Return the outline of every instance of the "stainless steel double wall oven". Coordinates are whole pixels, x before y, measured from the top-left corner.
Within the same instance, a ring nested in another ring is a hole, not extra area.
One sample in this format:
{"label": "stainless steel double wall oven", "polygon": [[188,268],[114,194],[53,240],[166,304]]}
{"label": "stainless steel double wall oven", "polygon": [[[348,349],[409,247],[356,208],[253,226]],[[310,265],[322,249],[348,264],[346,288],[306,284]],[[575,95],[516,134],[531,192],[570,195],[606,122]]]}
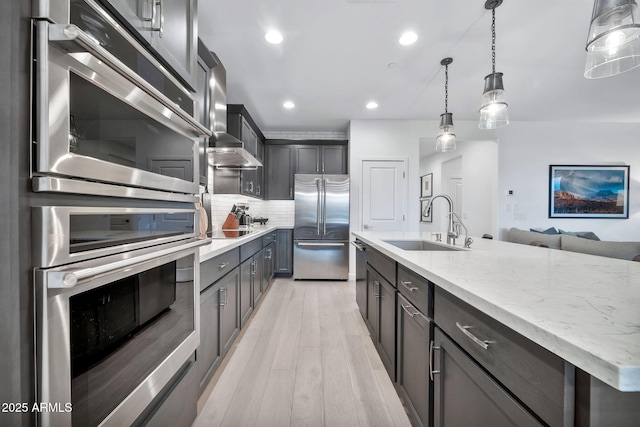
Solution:
{"label": "stainless steel double wall oven", "polygon": [[48,403],[61,410],[40,413],[38,425],[130,425],[143,422],[164,391],[186,370],[199,343],[199,270],[198,247],[207,241],[200,238],[198,209],[194,208],[200,191],[199,143],[212,134],[196,120],[197,108],[192,94],[99,3],[93,0],[35,0],[33,25],[32,180],[33,257],[36,315],[37,402]]}

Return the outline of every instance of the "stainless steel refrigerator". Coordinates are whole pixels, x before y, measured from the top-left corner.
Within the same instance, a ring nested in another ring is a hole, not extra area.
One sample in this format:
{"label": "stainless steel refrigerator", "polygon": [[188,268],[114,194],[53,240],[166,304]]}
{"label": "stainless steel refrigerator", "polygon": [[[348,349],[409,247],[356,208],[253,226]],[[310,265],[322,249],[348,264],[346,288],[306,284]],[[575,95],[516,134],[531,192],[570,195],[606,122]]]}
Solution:
{"label": "stainless steel refrigerator", "polygon": [[295,174],[295,216],[294,239],[294,262],[293,275],[294,279],[321,279],[348,280],[349,255],[349,175],[333,175]]}

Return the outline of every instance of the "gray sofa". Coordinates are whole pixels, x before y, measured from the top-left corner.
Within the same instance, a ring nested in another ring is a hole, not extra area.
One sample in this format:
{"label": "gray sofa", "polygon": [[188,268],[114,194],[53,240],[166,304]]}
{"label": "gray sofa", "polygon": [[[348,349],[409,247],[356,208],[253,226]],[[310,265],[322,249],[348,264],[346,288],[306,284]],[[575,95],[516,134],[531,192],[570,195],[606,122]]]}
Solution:
{"label": "gray sofa", "polygon": [[[621,259],[627,260],[640,261],[640,242],[599,241],[593,238],[597,239],[593,233],[564,233],[552,234],[541,232],[523,230],[516,228],[510,228],[508,238],[510,242],[551,248]],[[582,234],[590,237],[577,237]]]}

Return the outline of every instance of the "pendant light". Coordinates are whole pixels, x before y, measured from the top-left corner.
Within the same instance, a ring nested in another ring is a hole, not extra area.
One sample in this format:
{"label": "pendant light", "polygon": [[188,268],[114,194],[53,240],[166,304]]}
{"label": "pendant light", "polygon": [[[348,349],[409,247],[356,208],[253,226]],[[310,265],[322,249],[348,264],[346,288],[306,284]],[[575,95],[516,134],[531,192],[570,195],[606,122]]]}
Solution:
{"label": "pendant light", "polygon": [[436,151],[443,152],[452,151],[456,149],[456,136],[454,132],[452,113],[448,113],[448,66],[453,62],[453,58],[445,58],[440,61],[441,65],[445,66],[445,113],[441,115],[440,130],[436,140]]}
{"label": "pendant light", "polygon": [[487,0],[485,3],[485,9],[492,11],[492,73],[485,77],[484,90],[481,104],[479,126],[480,129],[494,129],[506,126],[509,122],[508,113],[508,105],[504,96],[503,73],[495,72],[495,42],[496,38],[495,23],[495,9],[502,4],[502,0]]}
{"label": "pendant light", "polygon": [[632,69],[640,65],[640,14],[635,0],[595,0],[586,48],[587,54],[585,70],[584,74],[586,78],[594,79],[612,76]]}

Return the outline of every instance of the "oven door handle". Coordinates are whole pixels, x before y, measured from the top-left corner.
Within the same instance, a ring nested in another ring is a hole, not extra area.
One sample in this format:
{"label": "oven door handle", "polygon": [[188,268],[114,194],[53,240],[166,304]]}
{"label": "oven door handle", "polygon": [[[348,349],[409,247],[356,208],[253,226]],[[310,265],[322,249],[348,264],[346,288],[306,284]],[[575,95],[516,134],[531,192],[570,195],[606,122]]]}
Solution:
{"label": "oven door handle", "polygon": [[141,88],[151,96],[184,120],[196,130],[197,136],[211,136],[212,132],[174,104],[172,101],[137,74],[128,67],[107,50],[100,45],[77,26],[72,24],[50,24],[48,34],[49,41],[54,43],[66,51],[73,53],[76,52],[87,52],[101,60],[125,78]]}
{"label": "oven door handle", "polygon": [[111,274],[129,269],[136,265],[149,261],[172,255],[182,251],[188,250],[208,243],[209,239],[200,239],[188,243],[161,250],[155,251],[138,256],[118,261],[108,263],[96,267],[82,268],[75,269],[71,268],[59,270],[42,270],[43,278],[49,289],[67,289],[72,288],[82,281],[106,274]]}

